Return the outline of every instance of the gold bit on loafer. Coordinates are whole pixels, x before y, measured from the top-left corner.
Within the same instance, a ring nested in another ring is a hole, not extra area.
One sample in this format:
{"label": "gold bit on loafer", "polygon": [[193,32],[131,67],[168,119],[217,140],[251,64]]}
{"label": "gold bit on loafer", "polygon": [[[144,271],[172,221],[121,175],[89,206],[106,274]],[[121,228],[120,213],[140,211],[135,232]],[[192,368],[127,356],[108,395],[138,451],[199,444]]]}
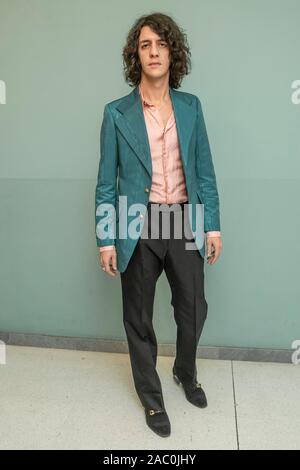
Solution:
{"label": "gold bit on loafer", "polygon": [[162,410],[155,410],[151,409],[150,411],[149,409],[149,413],[151,416],[157,413],[161,413],[164,411]]}

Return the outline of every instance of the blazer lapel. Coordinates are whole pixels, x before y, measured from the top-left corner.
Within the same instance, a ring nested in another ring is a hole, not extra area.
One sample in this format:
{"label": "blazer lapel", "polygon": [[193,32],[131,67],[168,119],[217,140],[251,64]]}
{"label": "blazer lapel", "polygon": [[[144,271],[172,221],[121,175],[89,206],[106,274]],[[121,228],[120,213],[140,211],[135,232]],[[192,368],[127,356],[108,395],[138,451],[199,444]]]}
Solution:
{"label": "blazer lapel", "polygon": [[177,130],[179,144],[181,155],[183,161],[183,165],[186,167],[188,162],[189,150],[189,145],[195,123],[197,115],[196,108],[192,106],[192,97],[187,94],[182,95],[174,89],[170,87],[170,94],[173,106]]}
{"label": "blazer lapel", "polygon": [[[142,105],[137,85],[133,91],[121,100],[117,107],[118,111],[121,113],[116,120],[116,124],[123,136],[134,151],[152,178],[152,165],[151,154],[147,130]],[[192,100],[190,99],[186,100],[182,99],[176,91],[170,87],[170,95],[174,112],[178,136],[179,143],[183,164],[187,166],[188,158],[188,147],[196,117],[196,110],[191,106]]]}

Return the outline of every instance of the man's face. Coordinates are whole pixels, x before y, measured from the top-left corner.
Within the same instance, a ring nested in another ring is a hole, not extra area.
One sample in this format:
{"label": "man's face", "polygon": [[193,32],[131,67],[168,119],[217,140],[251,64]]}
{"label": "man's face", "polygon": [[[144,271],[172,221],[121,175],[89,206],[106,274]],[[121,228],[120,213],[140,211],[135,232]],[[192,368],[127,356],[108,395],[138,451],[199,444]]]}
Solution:
{"label": "man's face", "polygon": [[[167,42],[163,40],[153,31],[148,26],[144,26],[141,30],[139,40],[138,49],[138,53],[142,68],[142,72],[150,78],[160,78],[164,76],[168,73],[170,64],[169,48]],[[150,65],[153,63],[159,63],[155,65]]]}

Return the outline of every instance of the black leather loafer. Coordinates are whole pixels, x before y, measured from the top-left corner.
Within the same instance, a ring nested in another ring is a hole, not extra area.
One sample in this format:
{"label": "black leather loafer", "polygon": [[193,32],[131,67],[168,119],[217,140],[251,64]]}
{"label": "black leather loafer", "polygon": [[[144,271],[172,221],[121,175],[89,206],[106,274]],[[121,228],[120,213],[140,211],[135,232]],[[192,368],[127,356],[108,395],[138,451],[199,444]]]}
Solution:
{"label": "black leather loafer", "polygon": [[145,409],[145,413],[146,421],[147,424],[151,429],[153,431],[157,434],[162,437],[166,437],[170,435],[171,431],[171,427],[169,419],[167,414],[165,410],[164,410]]}
{"label": "black leather loafer", "polygon": [[176,373],[175,367],[173,367],[173,377],[175,382],[183,387],[185,394],[186,397],[189,402],[198,407],[203,408],[207,407],[207,399],[204,391],[200,383],[196,382],[197,383],[189,383],[191,384],[181,382]]}

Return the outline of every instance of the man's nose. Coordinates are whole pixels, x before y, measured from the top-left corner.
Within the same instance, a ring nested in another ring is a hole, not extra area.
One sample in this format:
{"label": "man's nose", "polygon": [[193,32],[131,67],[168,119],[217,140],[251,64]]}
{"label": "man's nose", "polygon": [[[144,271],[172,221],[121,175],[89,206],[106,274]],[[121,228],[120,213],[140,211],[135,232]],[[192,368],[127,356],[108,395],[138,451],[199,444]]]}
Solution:
{"label": "man's nose", "polygon": [[158,56],[158,48],[156,46],[152,46],[150,52],[151,56]]}

